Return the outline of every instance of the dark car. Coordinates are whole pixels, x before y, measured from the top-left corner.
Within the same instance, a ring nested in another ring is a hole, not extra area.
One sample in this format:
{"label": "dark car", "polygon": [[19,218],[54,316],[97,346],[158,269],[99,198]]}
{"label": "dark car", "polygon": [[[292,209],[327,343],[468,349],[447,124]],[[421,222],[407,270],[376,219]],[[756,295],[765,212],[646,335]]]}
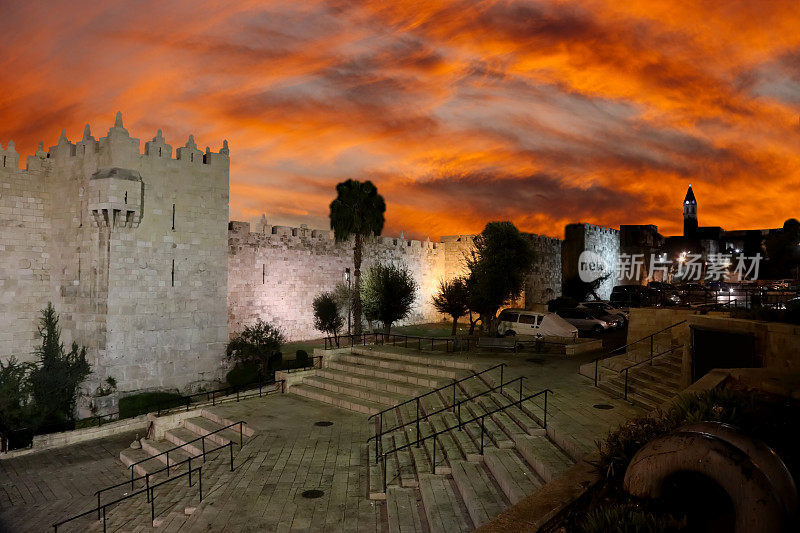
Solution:
{"label": "dark car", "polygon": [[657,281],[652,281],[648,283],[648,288],[651,291],[656,303],[659,305],[666,306],[679,305],[681,302],[681,298],[679,293],[674,285],[669,283]]}
{"label": "dark car", "polygon": [[644,307],[652,305],[656,299],[653,291],[646,287],[639,285],[620,285],[614,287],[611,294],[610,299],[611,304],[626,311],[632,307]]}
{"label": "dark car", "polygon": [[609,316],[607,320],[599,318],[584,308],[567,308],[559,310],[555,313],[581,331],[590,331],[599,332],[618,327],[621,322],[620,317],[613,317]]}

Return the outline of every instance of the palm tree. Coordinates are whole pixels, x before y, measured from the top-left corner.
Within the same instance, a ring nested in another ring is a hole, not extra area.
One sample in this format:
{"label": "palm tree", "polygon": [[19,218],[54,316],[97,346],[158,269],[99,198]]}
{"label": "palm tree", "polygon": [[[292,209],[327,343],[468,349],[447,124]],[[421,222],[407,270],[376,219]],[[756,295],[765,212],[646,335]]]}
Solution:
{"label": "palm tree", "polygon": [[382,196],[378,194],[377,189],[371,181],[360,182],[350,179],[336,185],[337,197],[330,205],[330,224],[337,242],[343,242],[354,236],[353,256],[354,270],[354,288],[353,309],[354,331],[357,335],[361,333],[361,305],[360,286],[363,239],[373,235],[380,235],[384,224],[385,202]]}

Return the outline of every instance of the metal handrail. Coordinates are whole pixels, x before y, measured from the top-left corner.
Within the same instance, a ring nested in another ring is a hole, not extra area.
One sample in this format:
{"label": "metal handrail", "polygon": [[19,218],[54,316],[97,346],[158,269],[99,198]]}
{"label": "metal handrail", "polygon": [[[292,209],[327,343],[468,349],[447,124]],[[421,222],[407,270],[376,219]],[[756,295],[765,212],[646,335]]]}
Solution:
{"label": "metal handrail", "polygon": [[651,354],[650,358],[633,364],[618,371],[618,375],[625,371],[624,390],[624,399],[627,400],[628,390],[628,380],[629,370],[645,363],[649,363],[652,367],[653,359],[663,356],[675,351],[676,349],[684,347],[682,345],[678,345],[670,348],[658,354],[654,355]]}
{"label": "metal handrail", "polygon": [[[322,364],[323,356],[310,356],[310,362],[311,362],[310,366],[300,367],[291,369],[281,370],[288,373],[297,372],[312,369],[318,368],[322,368]],[[320,365],[318,367],[315,362],[317,359],[320,361]]]}
{"label": "metal handrail", "polygon": [[99,506],[95,509],[91,509],[87,511],[53,524],[54,533],[57,533],[59,526],[69,522],[96,512],[98,513],[98,520],[102,520],[103,524],[103,532],[106,533],[106,508],[143,493],[146,493],[147,501],[151,507],[151,521],[155,520],[154,489],[162,485],[180,478],[185,475],[189,475],[189,485],[191,488],[191,473],[194,471],[199,473],[198,481],[200,500],[202,503],[202,465],[193,470],[191,469],[177,476],[171,477],[156,484],[125,495],[118,499]]}
{"label": "metal handrail", "polygon": [[457,424],[432,433],[413,442],[409,442],[386,452],[380,453],[380,459],[376,458],[376,463],[382,459],[383,487],[385,493],[387,485],[386,472],[386,457],[391,454],[395,453],[415,445],[417,446],[426,440],[433,437],[434,446],[432,460],[432,470],[435,474],[436,464],[436,437],[442,434],[456,429],[461,430],[467,424],[478,421],[481,421],[481,443],[480,454],[483,455],[484,449],[485,417],[521,404],[538,396],[544,394],[543,419],[542,427],[547,430],[547,394],[554,392],[549,389],[545,389],[538,392],[519,399],[511,403],[465,421],[461,421]]}
{"label": "metal handrail", "polygon": [[[350,343],[347,347],[351,347],[355,345],[354,340],[356,337],[362,341],[362,345],[366,345],[366,340],[368,336],[373,336],[375,345],[381,336],[385,345],[387,343],[386,338],[392,338],[392,345],[396,346],[397,338],[404,339],[404,347],[408,347],[408,340],[413,339],[417,340],[417,350],[422,351],[422,340],[430,341],[431,345],[431,350],[433,350],[435,342],[445,341],[445,352],[450,353],[450,343],[455,343],[458,339],[457,337],[447,336],[438,337],[409,335],[393,333],[368,332],[358,334],[340,335],[336,337],[330,336],[324,337],[324,350],[335,349],[340,346],[337,339],[348,338]],[[468,347],[470,339],[466,339]]]}
{"label": "metal handrail", "polygon": [[135,462],[128,466],[133,477],[133,467],[147,461],[161,456],[166,455],[167,472],[169,476],[169,453],[182,448],[197,441],[202,441],[202,445],[205,446],[205,438],[235,426],[239,425],[240,449],[243,447],[243,426],[246,422],[241,420],[223,427],[181,444],[160,453]]}
{"label": "metal handrail", "polygon": [[478,372],[447,384],[405,401],[383,410],[368,417],[368,421],[375,417],[402,406],[409,403],[417,401],[422,398],[454,385],[481,375],[497,368],[501,368],[501,383],[503,379],[503,373],[506,363],[500,363],[491,367]]}
{"label": "metal handrail", "polygon": [[379,453],[378,450],[379,437],[383,436],[399,429],[412,424],[416,424],[417,436],[418,439],[420,434],[419,423],[420,422],[440,413],[451,409],[456,412],[459,420],[461,420],[461,405],[476,398],[487,395],[499,389],[502,394],[503,387],[507,387],[513,383],[519,380],[520,394],[521,398],[522,392],[523,380],[528,378],[525,376],[520,376],[510,381],[503,383],[480,393],[462,399],[457,402],[455,400],[455,387],[453,391],[454,403],[432,412],[419,416],[418,413],[416,419],[386,430],[381,429],[379,433],[367,439],[367,443],[376,438],[376,460]]}
{"label": "metal handrail", "polygon": [[204,449],[202,454],[195,456],[191,456],[179,462],[170,464],[168,460],[166,466],[152,472],[147,472],[143,475],[138,477],[133,478],[133,469],[131,479],[126,481],[97,490],[94,495],[97,499],[99,509],[100,506],[101,494],[110,490],[129,484],[131,485],[131,490],[135,489],[134,482],[136,481],[145,480],[145,486],[150,486],[149,481],[150,477],[162,472],[167,471],[167,476],[170,477],[169,470],[178,468],[187,462],[191,471],[191,462],[201,457],[204,464],[205,462],[205,456],[227,447],[230,452],[230,471],[233,471],[233,441],[229,441],[228,443],[209,450]]}
{"label": "metal handrail", "polygon": [[654,351],[654,340],[655,336],[677,326],[687,322],[687,320],[682,320],[630,343],[607,352],[591,361],[595,365],[594,382],[594,386],[598,386],[598,381],[599,361],[615,355],[619,355],[620,351],[648,339],[650,340],[650,353],[652,358]]}
{"label": "metal handrail", "polygon": [[[246,393],[249,391],[253,391],[257,388],[259,392],[259,397],[261,397],[263,387],[267,385],[277,385],[277,381],[273,379],[265,381],[259,379],[257,383],[259,387],[246,388],[242,389],[238,387],[227,387],[210,391],[201,392],[190,395],[186,395],[170,400],[166,400],[159,403],[158,407],[155,411],[157,416],[160,416],[162,411],[168,411],[182,407],[185,401],[186,412],[190,409],[192,398],[205,396],[207,401],[211,401],[212,405],[216,405],[216,399],[217,395],[223,393],[222,397],[235,394],[238,402],[240,397],[240,393]],[[165,405],[169,405],[169,407],[162,407]]]}

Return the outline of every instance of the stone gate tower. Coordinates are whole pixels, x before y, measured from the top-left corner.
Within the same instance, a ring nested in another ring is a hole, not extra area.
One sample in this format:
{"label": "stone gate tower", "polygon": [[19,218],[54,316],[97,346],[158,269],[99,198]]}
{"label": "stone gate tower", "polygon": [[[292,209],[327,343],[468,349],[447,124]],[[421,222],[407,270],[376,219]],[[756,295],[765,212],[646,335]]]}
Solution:
{"label": "stone gate tower", "polygon": [[0,311],[4,327],[0,339],[0,358],[31,359],[39,311],[51,300],[61,318],[62,340],[88,346],[95,384],[109,376],[116,380],[120,391],[166,388],[184,389],[218,378],[227,337],[227,243],[229,160],[227,141],[219,152],[199,151],[192,136],[174,153],[159,131],[140,154],[140,140],[129,136],[119,112],[107,135],[95,140],[87,124],[82,140],[72,144],[63,131],[57,144],[45,151],[42,145],[28,160],[26,170],[20,170],[13,142],[0,155],[0,251]]}

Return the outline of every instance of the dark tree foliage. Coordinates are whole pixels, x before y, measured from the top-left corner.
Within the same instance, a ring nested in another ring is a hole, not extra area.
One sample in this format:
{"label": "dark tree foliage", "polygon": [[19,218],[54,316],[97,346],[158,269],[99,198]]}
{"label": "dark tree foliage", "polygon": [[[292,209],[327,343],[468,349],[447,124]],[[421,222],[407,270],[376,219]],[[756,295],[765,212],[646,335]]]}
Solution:
{"label": "dark tree foliage", "polygon": [[47,307],[42,311],[38,332],[42,340],[41,346],[34,352],[38,359],[30,374],[31,395],[35,406],[35,423],[39,428],[55,429],[60,426],[67,427],[74,421],[75,410],[80,391],[79,386],[91,372],[91,368],[86,358],[86,347],[79,347],[74,341],[69,352],[66,352],[60,339],[61,331],[58,324],[59,318],[52,304],[48,303]]}
{"label": "dark tree foliage", "polygon": [[19,428],[27,424],[31,413],[29,374],[33,368],[32,363],[19,363],[13,355],[5,365],[0,360],[0,433],[6,433],[10,430]]}
{"label": "dark tree foliage", "polygon": [[495,317],[500,307],[519,296],[523,290],[526,276],[530,270],[534,255],[530,241],[509,221],[488,223],[481,234],[475,238],[475,249],[467,259],[469,274],[466,282],[469,295],[469,310],[479,315],[484,328],[491,332],[496,325]]}
{"label": "dark tree foliage", "polygon": [[602,300],[597,293],[598,288],[610,277],[609,273],[590,282],[583,281],[580,277],[576,276],[566,279],[563,284],[563,295],[581,302],[585,301],[591,298],[595,300]]}
{"label": "dark tree foliage", "polygon": [[769,235],[765,242],[767,258],[767,275],[776,279],[793,277],[796,270],[800,265],[800,222],[796,219],[787,219],[780,230]]}
{"label": "dark tree foliage", "polygon": [[241,333],[229,341],[226,351],[227,358],[240,367],[256,367],[262,375],[270,375],[280,365],[282,357],[280,350],[281,345],[285,342],[285,335],[277,328],[259,319],[253,325],[245,327]]}
{"label": "dark tree foliage", "polygon": [[448,281],[440,280],[439,290],[437,294],[433,296],[433,305],[435,309],[441,313],[448,315],[453,318],[452,330],[451,334],[455,336],[457,329],[457,322],[459,318],[464,316],[469,312],[468,303],[468,292],[465,279],[459,277]]}
{"label": "dark tree foliage", "polygon": [[352,311],[354,323],[354,333],[359,334],[361,330],[362,303],[360,293],[361,269],[363,245],[363,241],[367,237],[380,235],[384,225],[385,201],[371,181],[362,182],[351,179],[336,185],[337,197],[330,205],[330,224],[337,242],[345,241],[354,236],[353,258],[354,266],[354,287],[355,291]]}
{"label": "dark tree foliage", "polygon": [[344,320],[341,315],[339,305],[336,296],[331,292],[324,292],[317,296],[313,301],[314,319],[314,325],[316,329],[334,337],[338,346],[338,334],[344,324]]}
{"label": "dark tree foliage", "polygon": [[361,291],[365,315],[368,320],[381,322],[386,333],[390,332],[391,324],[407,316],[415,299],[415,294],[418,287],[409,270],[404,266],[398,267],[391,264],[374,264],[367,272]]}

